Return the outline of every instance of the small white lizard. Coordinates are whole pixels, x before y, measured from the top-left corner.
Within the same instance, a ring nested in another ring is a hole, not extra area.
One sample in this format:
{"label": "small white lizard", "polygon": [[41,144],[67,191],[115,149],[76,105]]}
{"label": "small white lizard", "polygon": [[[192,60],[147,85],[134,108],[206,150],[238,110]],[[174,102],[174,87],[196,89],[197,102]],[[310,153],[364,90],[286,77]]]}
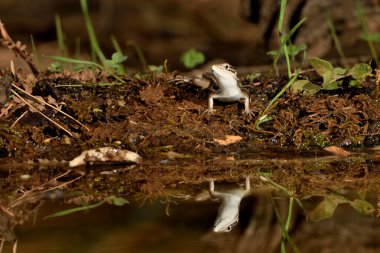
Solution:
{"label": "small white lizard", "polygon": [[212,76],[215,80],[216,84],[220,89],[217,93],[213,93],[209,95],[208,102],[208,108],[205,112],[211,112],[215,111],[213,108],[213,100],[216,99],[225,102],[230,102],[239,101],[240,99],[244,99],[244,107],[245,105],[244,113],[248,114],[252,113],[249,107],[249,102],[250,100],[248,94],[242,91],[239,86],[239,82],[236,74],[236,70],[230,65],[227,63],[212,65],[211,69],[212,71]]}
{"label": "small white lizard", "polygon": [[209,189],[210,195],[214,198],[220,199],[222,202],[219,208],[217,217],[214,225],[213,232],[230,232],[234,225],[238,224],[239,214],[239,209],[241,201],[250,191],[250,180],[248,176],[246,179],[246,190],[239,189],[241,188],[231,190],[226,192],[216,191],[215,190],[214,180],[211,180],[209,184]]}

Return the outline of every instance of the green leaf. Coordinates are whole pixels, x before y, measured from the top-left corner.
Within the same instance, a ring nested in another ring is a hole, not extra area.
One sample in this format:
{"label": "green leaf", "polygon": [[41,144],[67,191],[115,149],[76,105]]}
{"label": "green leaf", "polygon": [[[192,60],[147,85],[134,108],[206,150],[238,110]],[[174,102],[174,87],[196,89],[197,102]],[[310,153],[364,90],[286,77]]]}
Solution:
{"label": "green leaf", "polygon": [[288,46],[289,55],[294,56],[295,56],[301,52],[301,51],[305,51],[307,49],[307,45],[304,43],[302,43],[297,45],[291,44],[293,45]]}
{"label": "green leaf", "polygon": [[368,215],[372,214],[375,210],[375,209],[372,204],[364,200],[360,199],[355,199],[354,201],[350,201],[349,203],[355,210],[364,215]]}
{"label": "green leaf", "polygon": [[163,69],[163,65],[155,66],[157,65],[149,65],[148,67],[151,72],[160,73],[162,73]]}
{"label": "green leaf", "polygon": [[56,62],[52,62],[48,68],[49,71],[54,72],[62,72],[63,68],[62,69],[62,64],[60,62],[54,61]]}
{"label": "green leaf", "polygon": [[254,73],[252,73],[248,75],[247,75],[245,79],[248,81],[252,82],[258,79],[261,75],[262,74],[257,72],[257,73],[252,72]]}
{"label": "green leaf", "polygon": [[123,63],[123,62],[127,60],[128,57],[124,55],[120,52],[116,52],[112,54],[112,58],[111,56],[113,62],[117,64]]}
{"label": "green leaf", "polygon": [[363,88],[362,84],[356,80],[350,80],[349,83],[349,87],[356,88]]}
{"label": "green leaf", "polygon": [[272,51],[268,51],[266,54],[270,56],[274,56],[273,57],[277,55],[277,54],[282,55],[283,53],[283,51],[280,52],[280,54],[278,50],[270,50]]}
{"label": "green leaf", "polygon": [[186,68],[191,69],[205,62],[205,58],[204,54],[194,49],[189,49],[181,55],[180,60],[181,62]]}
{"label": "green leaf", "polygon": [[300,92],[301,92],[306,95],[312,95],[316,93],[322,89],[322,87],[313,83],[308,80],[298,80],[294,82],[290,88],[291,92],[295,93]]}
{"label": "green leaf", "polygon": [[325,199],[317,205],[317,206],[313,211],[309,213],[308,217],[313,221],[320,221],[327,218],[331,217],[335,211],[335,210],[339,203],[340,202],[335,199],[330,197],[325,197]]}
{"label": "green leaf", "polygon": [[373,33],[369,34],[363,34],[361,35],[361,39],[366,40],[364,41],[380,42],[380,33]]}
{"label": "green leaf", "polygon": [[372,69],[370,65],[363,63],[362,63],[354,65],[349,71],[348,74],[350,75],[356,80],[361,83],[365,81],[365,78],[372,75]]}
{"label": "green leaf", "polygon": [[109,201],[110,199],[114,205],[118,206],[122,206],[129,203],[127,200],[121,197],[119,197],[112,196],[108,197]]}
{"label": "green leaf", "polygon": [[342,68],[338,67],[336,68],[334,68],[334,73],[337,75],[344,75],[347,71],[347,69]]}
{"label": "green leaf", "polygon": [[64,216],[81,211],[83,211],[95,208],[103,204],[104,202],[105,201],[101,201],[101,202],[91,205],[79,207],[69,209],[57,212],[50,215],[44,217],[44,219],[46,219],[58,217]]}
{"label": "green leaf", "polygon": [[322,84],[322,88],[325,90],[335,90],[340,88],[342,83],[342,81],[334,81],[336,82],[331,82],[326,84]]}
{"label": "green leaf", "polygon": [[320,59],[316,57],[313,57],[309,59],[309,63],[318,74],[323,77],[327,74],[329,73],[333,73],[334,72],[334,68],[330,62]]}

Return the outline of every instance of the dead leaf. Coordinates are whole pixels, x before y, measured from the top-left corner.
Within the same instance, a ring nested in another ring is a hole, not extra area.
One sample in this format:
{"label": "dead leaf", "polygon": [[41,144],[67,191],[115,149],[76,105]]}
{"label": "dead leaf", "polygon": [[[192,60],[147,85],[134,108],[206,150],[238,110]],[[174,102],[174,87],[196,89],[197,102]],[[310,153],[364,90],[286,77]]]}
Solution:
{"label": "dead leaf", "polygon": [[178,153],[173,151],[168,151],[166,154],[169,159],[173,160],[178,158],[182,159],[180,158],[192,158],[193,156],[191,155]]}
{"label": "dead leaf", "polygon": [[88,163],[101,162],[127,162],[138,163],[141,161],[141,157],[136,153],[131,151],[120,149],[109,147],[102,147],[102,148],[86,150],[69,162],[69,167],[74,167]]}
{"label": "dead leaf", "polygon": [[226,135],[224,139],[214,139],[214,141],[221,145],[228,145],[238,142],[242,140],[242,137],[240,136],[230,135]]}
{"label": "dead leaf", "polygon": [[329,152],[334,154],[334,155],[347,157],[348,156],[352,154],[348,151],[340,147],[334,146],[328,146],[323,149]]}

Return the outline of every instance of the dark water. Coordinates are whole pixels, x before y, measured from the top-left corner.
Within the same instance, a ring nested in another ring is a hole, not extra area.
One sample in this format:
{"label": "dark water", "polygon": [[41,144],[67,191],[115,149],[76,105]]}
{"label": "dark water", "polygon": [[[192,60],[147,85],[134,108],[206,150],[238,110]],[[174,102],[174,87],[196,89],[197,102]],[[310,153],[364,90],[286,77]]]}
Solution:
{"label": "dark water", "polygon": [[[230,160],[224,157],[201,160],[193,158],[189,160],[167,160],[161,159],[135,167],[92,168],[88,167],[70,171],[66,168],[28,168],[24,171],[16,170],[2,171],[3,198],[1,202],[0,231],[3,239],[7,241],[2,252],[12,252],[12,247],[17,239],[17,252],[198,252],[281,252],[281,246],[284,252],[380,252],[380,221],[378,217],[378,187],[380,179],[378,159],[376,152],[343,157],[308,154],[279,155],[275,158],[266,158],[265,154],[251,158],[244,154],[231,165]],[[102,203],[98,206],[57,217],[46,219],[46,216],[65,210]],[[130,202],[125,204],[113,202],[114,196]],[[65,170],[67,174],[55,180]]]}

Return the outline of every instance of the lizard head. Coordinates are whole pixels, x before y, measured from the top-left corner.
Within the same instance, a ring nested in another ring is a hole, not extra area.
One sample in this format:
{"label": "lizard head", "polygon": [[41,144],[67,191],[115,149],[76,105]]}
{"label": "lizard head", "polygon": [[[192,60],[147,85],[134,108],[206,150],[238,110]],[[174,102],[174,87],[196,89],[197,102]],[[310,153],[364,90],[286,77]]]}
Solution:
{"label": "lizard head", "polygon": [[218,217],[215,222],[214,226],[213,231],[218,233],[219,232],[230,232],[234,226],[238,223],[239,212],[238,208],[237,210],[231,210],[230,212],[222,214],[219,214]]}
{"label": "lizard head", "polygon": [[231,65],[227,63],[222,63],[224,64],[216,64],[211,66],[213,76],[218,79],[231,78],[231,77],[235,79],[236,79],[236,71]]}

